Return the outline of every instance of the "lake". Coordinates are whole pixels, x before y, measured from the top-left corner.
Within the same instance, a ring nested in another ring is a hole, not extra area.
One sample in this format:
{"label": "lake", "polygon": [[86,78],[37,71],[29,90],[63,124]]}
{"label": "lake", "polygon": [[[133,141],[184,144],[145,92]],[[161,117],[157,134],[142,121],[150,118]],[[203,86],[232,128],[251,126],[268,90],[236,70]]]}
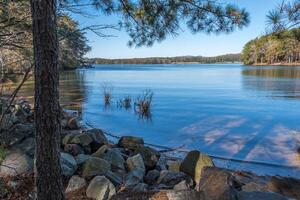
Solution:
{"label": "lake", "polygon": [[[253,171],[263,174],[278,174],[286,176],[300,176],[300,157],[296,150],[300,145],[300,67],[246,67],[239,64],[174,64],[170,65],[97,65],[91,69],[80,69],[76,71],[68,71],[61,74],[61,102],[65,104],[72,103],[80,103],[83,121],[118,135],[132,135],[144,137],[145,142],[172,147],[182,146],[189,150],[196,149],[216,157],[216,165]],[[150,89],[153,93],[153,103],[150,116],[144,117],[136,113],[133,108],[129,109],[120,108],[117,102],[126,95],[130,95],[134,101],[146,89]],[[103,84],[108,84],[113,88],[111,105],[107,106],[103,100]],[[22,91],[21,95],[28,96],[32,93],[32,83],[28,82]],[[230,157],[234,160],[226,160]],[[247,162],[238,162],[242,160]]]}

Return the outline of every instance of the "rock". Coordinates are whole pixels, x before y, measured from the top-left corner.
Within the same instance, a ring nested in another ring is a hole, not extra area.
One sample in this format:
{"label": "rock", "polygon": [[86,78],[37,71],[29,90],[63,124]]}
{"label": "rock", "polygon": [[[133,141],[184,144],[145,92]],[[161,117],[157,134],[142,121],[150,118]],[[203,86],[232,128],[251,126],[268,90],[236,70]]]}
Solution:
{"label": "rock", "polygon": [[144,183],[138,183],[138,184],[134,186],[130,189],[132,191],[130,192],[139,193],[146,192],[148,187],[148,185]]}
{"label": "rock", "polygon": [[125,187],[129,187],[137,184],[142,182],[143,181],[144,171],[142,169],[138,168],[136,169],[131,171],[126,175],[125,180]]}
{"label": "rock", "polygon": [[161,182],[158,182],[164,184],[168,186],[172,186],[172,187],[179,183],[180,182],[184,180],[188,179],[187,175],[182,172],[174,172],[168,171],[166,172],[161,174],[162,177],[159,177],[159,181]]}
{"label": "rock", "polygon": [[143,139],[139,137],[129,136],[122,136],[119,141],[118,144],[121,147],[132,150],[136,150],[135,149],[144,145],[144,143]]}
{"label": "rock", "polygon": [[79,190],[85,187],[86,187],[87,184],[86,183],[85,179],[80,177],[76,175],[74,177],[73,175],[69,181],[68,185],[66,189],[66,193],[73,192],[77,190]]}
{"label": "rock", "polygon": [[22,174],[32,172],[33,168],[33,159],[28,156],[22,152],[16,151],[12,151],[7,154],[0,166],[0,177],[12,176],[16,176]]}
{"label": "rock", "polygon": [[88,197],[97,200],[107,200],[111,198],[116,192],[114,185],[106,178],[103,176],[95,176],[97,177],[93,178],[88,187],[86,191],[87,198]]}
{"label": "rock", "polygon": [[77,144],[67,144],[64,146],[64,150],[67,154],[68,153],[74,156],[75,156],[79,154],[83,154],[84,152],[84,150]]}
{"label": "rock", "polygon": [[296,199],[300,199],[300,180],[292,178],[284,177],[279,177],[275,176],[277,177],[271,177],[270,181],[266,184],[267,189],[270,191],[281,194],[290,198]]}
{"label": "rock", "polygon": [[71,144],[71,140],[77,135],[81,134],[81,132],[74,132],[76,133],[72,132],[70,133],[69,131],[65,133],[63,130],[63,134],[67,134],[63,137],[62,142],[63,145],[70,144]]}
{"label": "rock", "polygon": [[78,118],[76,117],[72,117],[74,118],[70,118],[67,122],[66,128],[72,130],[76,130],[80,128],[80,123],[79,125]]}
{"label": "rock", "polygon": [[86,154],[80,154],[76,156],[75,159],[78,166],[79,166],[85,162],[86,160],[90,158],[90,156]]}
{"label": "rock", "polygon": [[34,158],[35,148],[35,138],[31,137],[24,139],[22,142],[16,145],[14,145],[13,149],[15,149],[19,151],[24,153],[33,159]]}
{"label": "rock", "polygon": [[93,140],[90,136],[84,133],[79,133],[81,134],[77,134],[72,137],[68,143],[69,144],[77,144],[82,146],[83,147],[87,146],[91,144]]}
{"label": "rock", "polygon": [[160,174],[161,173],[157,170],[150,170],[144,178],[145,183],[152,185],[156,183],[158,178],[159,178]]}
{"label": "rock", "polygon": [[[202,200],[203,199],[201,193],[198,192],[194,190],[171,190],[166,192],[167,200]],[[208,198],[207,200],[209,200]]]}
{"label": "rock", "polygon": [[96,152],[94,152],[91,156],[102,158],[100,157],[103,157],[104,153],[108,150],[108,146],[106,145],[101,146]]}
{"label": "rock", "polygon": [[104,159],[110,163],[111,165],[112,172],[113,171],[123,170],[124,172],[125,168],[124,165],[125,161],[123,157],[119,151],[118,150],[110,149],[105,154],[103,157],[103,159]]}
{"label": "rock", "polygon": [[126,161],[127,167],[130,171],[140,168],[138,169],[142,169],[144,172],[145,174],[145,167],[143,159],[141,155],[140,154],[136,154],[138,155],[135,155],[131,157],[129,157]]}
{"label": "rock", "polygon": [[174,186],[174,190],[185,190],[189,189],[189,185],[188,185],[186,180],[184,180],[180,182]]}
{"label": "rock", "polygon": [[110,165],[106,160],[99,158],[93,157],[91,157],[87,159],[83,165],[82,174],[83,177],[86,178],[91,178],[94,176],[100,175],[104,175],[105,173],[111,169]]}
{"label": "rock", "polygon": [[91,147],[91,151],[94,152],[98,150],[101,146],[108,144],[108,141],[102,130],[98,129],[91,129],[84,132],[91,137],[93,141],[92,140]]}
{"label": "rock", "polygon": [[61,153],[60,161],[61,163],[62,175],[67,176],[65,177],[69,177],[71,176],[76,172],[77,168],[77,164],[73,156],[69,154],[65,153]]}
{"label": "rock", "polygon": [[237,198],[239,200],[287,200],[289,199],[281,195],[276,193],[266,192],[261,192],[257,191],[253,192],[247,192],[241,191],[243,192],[239,192]]}
{"label": "rock", "polygon": [[156,169],[160,171],[163,170],[167,170],[167,163],[166,159],[164,155],[161,155],[156,165]]}
{"label": "rock", "polygon": [[113,171],[109,171],[105,174],[106,178],[107,178],[116,186],[118,186],[122,184],[123,183],[123,179],[122,176],[117,173],[111,172]]}
{"label": "rock", "polygon": [[193,151],[189,152],[183,161],[180,167],[180,171],[181,171],[187,174],[192,177],[197,184],[199,184],[200,180],[201,174],[203,167],[208,166],[214,166],[212,159],[208,156],[195,150],[196,151]]}
{"label": "rock", "polygon": [[158,160],[160,156],[160,153],[157,151],[149,147],[140,146],[142,147],[138,147],[134,152],[136,154],[141,154],[142,157],[144,161],[145,165],[147,169],[153,169],[155,167]]}
{"label": "rock", "polygon": [[174,172],[179,172],[180,170],[180,168],[182,161],[178,160],[174,161],[169,161],[167,162],[168,168],[168,170]]}
{"label": "rock", "polygon": [[12,147],[25,139],[30,137],[34,137],[34,128],[33,124],[16,124],[13,129],[8,130],[10,131],[5,131],[1,132],[0,137],[0,145],[6,147]]}
{"label": "rock", "polygon": [[200,190],[205,198],[205,199],[214,200],[228,200],[235,199],[236,191],[233,186],[234,186],[234,180],[231,174],[227,171],[219,168],[213,167],[204,167],[202,172],[200,181],[198,189],[199,192]]}
{"label": "rock", "polygon": [[12,126],[18,122],[18,118],[11,114],[5,114],[3,117],[2,124],[1,122],[0,127],[4,130],[9,130]]}
{"label": "rock", "polygon": [[264,192],[268,191],[267,186],[259,183],[251,182],[249,183],[248,183],[242,186],[242,190],[246,192],[259,191]]}

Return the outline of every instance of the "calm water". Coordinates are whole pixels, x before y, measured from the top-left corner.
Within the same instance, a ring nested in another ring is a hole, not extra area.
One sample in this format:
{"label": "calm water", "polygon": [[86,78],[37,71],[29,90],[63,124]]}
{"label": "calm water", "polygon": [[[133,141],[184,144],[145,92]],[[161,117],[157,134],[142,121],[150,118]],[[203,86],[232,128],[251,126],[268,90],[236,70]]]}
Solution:
{"label": "calm water", "polygon": [[[184,149],[197,149],[211,155],[257,162],[261,162],[284,166],[288,166],[288,168],[220,160],[216,159],[218,165],[255,171],[262,173],[279,174],[283,175],[300,176],[300,158],[296,151],[300,144],[297,142],[300,138],[300,67],[247,67],[229,64],[219,65],[179,64],[177,65],[98,65],[93,69],[84,69],[73,72],[66,72],[61,75],[61,99],[63,103],[78,102],[82,103],[81,109],[83,122],[89,122],[95,126],[120,135],[131,135],[142,136],[146,142],[173,147],[184,145]],[[135,99],[145,89],[150,89],[154,92],[151,119],[145,119],[136,114],[133,109],[126,110],[118,108],[116,101],[126,95],[130,95]],[[102,87],[103,82],[113,85],[113,101],[110,107],[104,107]],[[28,95],[33,88],[30,82],[23,91],[23,95]]]}

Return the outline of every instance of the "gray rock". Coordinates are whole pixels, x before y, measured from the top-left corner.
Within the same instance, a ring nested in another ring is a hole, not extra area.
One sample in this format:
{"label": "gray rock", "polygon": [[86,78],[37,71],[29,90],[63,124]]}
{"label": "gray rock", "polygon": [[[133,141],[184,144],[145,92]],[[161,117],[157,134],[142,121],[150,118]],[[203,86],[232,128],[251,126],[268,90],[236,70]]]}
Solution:
{"label": "gray rock", "polygon": [[270,192],[261,192],[257,191],[251,192],[247,192],[241,191],[243,192],[239,192],[237,196],[238,196],[237,200],[287,200],[289,199],[279,194]]}
{"label": "gray rock", "polygon": [[86,191],[87,198],[88,197],[97,200],[107,200],[111,198],[116,192],[114,185],[106,178],[103,176],[96,176],[90,183]]}
{"label": "gray rock", "polygon": [[136,154],[141,154],[142,157],[144,161],[145,165],[147,169],[151,169],[155,168],[156,164],[157,163],[160,156],[160,153],[154,149],[153,149],[149,147],[141,146],[142,147],[138,147],[134,152]]}
{"label": "gray rock", "polygon": [[126,160],[127,168],[131,171],[136,169],[140,169],[144,171],[145,174],[145,167],[143,159],[141,155],[140,154],[136,154],[138,155],[135,155],[131,157],[130,157]]}
{"label": "gray rock", "polygon": [[80,154],[76,156],[75,159],[78,166],[83,164],[87,159],[89,159],[90,156],[86,154]]}
{"label": "gray rock", "polygon": [[67,177],[70,177],[71,176],[76,172],[77,168],[77,164],[73,156],[69,154],[65,153],[61,153],[60,161],[61,163],[62,174]]}
{"label": "gray rock", "polygon": [[91,178],[94,176],[100,175],[104,175],[105,173],[111,169],[111,167],[109,163],[105,160],[100,158],[95,157],[91,157],[87,159],[83,165],[82,174],[82,176],[85,178]]}
{"label": "gray rock", "polygon": [[14,146],[13,149],[15,149],[26,154],[27,155],[32,158],[34,157],[35,149],[35,138],[31,137],[24,139],[22,142]]}
{"label": "gray rock", "polygon": [[93,140],[90,136],[84,133],[79,133],[81,134],[77,134],[72,137],[68,143],[69,144],[77,144],[82,146],[83,147],[87,146],[91,144]]}
{"label": "gray rock", "polygon": [[162,174],[163,177],[158,178],[160,179],[160,183],[170,186],[174,186],[184,180],[188,179],[188,177],[185,173],[179,172],[175,172],[167,171],[166,173]]}
{"label": "gray rock", "polygon": [[134,186],[131,188],[130,187],[131,192],[138,193],[147,192],[148,185],[144,183],[138,183],[138,184]]}
{"label": "gray rock", "polygon": [[187,174],[192,177],[197,184],[199,184],[202,170],[205,167],[210,166],[214,166],[212,159],[208,156],[198,151],[192,151],[190,152],[189,152],[183,161],[180,167],[180,171],[181,171]]}
{"label": "gray rock", "polygon": [[98,129],[91,129],[84,132],[91,137],[93,141],[92,140],[91,146],[92,153],[93,152],[97,151],[101,146],[108,144],[108,141],[102,130]]}
{"label": "gray rock", "polygon": [[9,153],[8,153],[0,166],[0,177],[12,176],[16,176],[21,174],[26,173],[32,172],[33,168],[33,159],[26,155],[25,153],[17,151],[13,151]]}
{"label": "gray rock", "polygon": [[184,180],[180,182],[174,186],[174,190],[185,190],[189,189],[189,187],[186,180]]}
{"label": "gray rock", "polygon": [[105,152],[108,150],[108,146],[106,145],[101,146],[96,152],[95,152],[90,156],[99,157],[100,158],[104,156]]}
{"label": "gray rock", "polygon": [[164,155],[161,155],[156,165],[156,169],[160,171],[163,170],[167,170],[167,163],[166,159]]}
{"label": "gray rock", "polygon": [[33,124],[16,124],[13,129],[8,130],[10,131],[5,131],[1,132],[0,137],[0,144],[3,146],[7,146],[12,147],[25,139],[30,137],[34,137],[34,128]]}
{"label": "gray rock", "polygon": [[110,163],[111,165],[111,167],[112,171],[125,170],[125,169],[124,165],[125,161],[123,157],[119,151],[118,150],[110,149],[106,151],[108,152],[103,156],[103,160],[104,159]]}
{"label": "gray rock", "polygon": [[116,186],[118,186],[122,184],[123,183],[123,179],[121,175],[117,173],[111,172],[113,171],[109,171],[105,174],[106,178],[107,178]]}
{"label": "gray rock", "polygon": [[171,190],[166,192],[166,197],[167,195],[168,200],[199,200],[204,199],[200,193],[194,190]]}
{"label": "gray rock", "polygon": [[74,177],[73,175],[69,181],[68,185],[66,189],[66,193],[73,192],[77,190],[79,190],[85,187],[86,187],[87,184],[84,178],[78,177],[80,176],[75,175]]}
{"label": "gray rock", "polygon": [[83,154],[84,152],[84,151],[81,147],[80,145],[76,144],[67,144],[64,146],[64,150],[67,154],[68,153],[74,156],[75,156],[79,154]]}
{"label": "gray rock", "polygon": [[143,181],[144,171],[142,169],[138,168],[136,169],[131,171],[126,175],[125,180],[125,187],[129,187],[137,184],[142,182]]}
{"label": "gray rock", "polygon": [[148,171],[148,172],[144,178],[145,183],[152,185],[156,183],[158,178],[159,178],[160,174],[161,173],[157,170],[152,170]]}
{"label": "gray rock", "polygon": [[129,136],[122,136],[119,141],[118,144],[121,147],[132,150],[136,150],[135,149],[144,145],[144,143],[143,139],[139,137]]}

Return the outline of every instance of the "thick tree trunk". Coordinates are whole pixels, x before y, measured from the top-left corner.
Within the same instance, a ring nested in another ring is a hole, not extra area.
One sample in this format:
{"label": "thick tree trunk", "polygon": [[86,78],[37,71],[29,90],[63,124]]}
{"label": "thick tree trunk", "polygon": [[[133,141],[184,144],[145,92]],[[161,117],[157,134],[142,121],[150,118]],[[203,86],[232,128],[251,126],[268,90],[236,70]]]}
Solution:
{"label": "thick tree trunk", "polygon": [[61,177],[59,140],[61,131],[60,117],[61,111],[60,111],[58,86],[59,82],[58,61],[58,44],[56,26],[56,0],[31,0],[33,28],[33,37],[35,64],[35,114],[36,136],[36,178],[37,194],[38,200],[60,200],[64,199],[64,195],[62,181]]}

